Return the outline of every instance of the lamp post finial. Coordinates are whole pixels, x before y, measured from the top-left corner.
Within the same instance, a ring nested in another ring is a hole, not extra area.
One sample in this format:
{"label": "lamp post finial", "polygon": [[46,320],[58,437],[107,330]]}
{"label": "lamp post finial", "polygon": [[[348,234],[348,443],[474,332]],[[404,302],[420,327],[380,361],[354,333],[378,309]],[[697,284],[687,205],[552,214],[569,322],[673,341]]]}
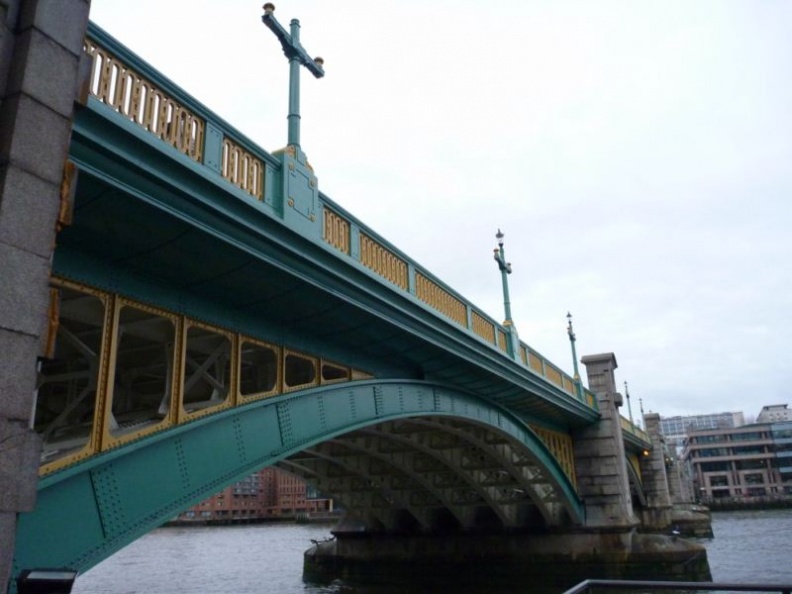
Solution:
{"label": "lamp post finial", "polygon": [[566,316],[568,322],[567,331],[570,342],[573,362],[574,376],[578,398],[582,399],[582,385],[578,365],[576,350],[576,335],[575,335],[572,323],[572,315],[569,310]]}
{"label": "lamp post finial", "polygon": [[633,417],[631,409],[631,404],[627,381],[624,381],[625,392],[625,396],[627,400],[629,417],[631,424],[635,425],[634,424]]}
{"label": "lamp post finial", "polygon": [[512,267],[511,263],[506,261],[503,240],[504,234],[499,227],[496,234],[498,245],[493,251],[493,256],[498,265],[499,271],[501,272],[505,319],[503,325],[507,327],[508,331],[508,346],[507,350],[510,355],[515,358],[519,358],[519,339],[517,335],[516,328],[512,319],[509,294],[508,275],[512,273]]}
{"label": "lamp post finial", "polygon": [[311,58],[301,44],[299,38],[300,27],[298,19],[292,19],[288,33],[274,17],[275,5],[268,1],[263,7],[262,21],[275,35],[281,44],[284,54],[289,60],[290,65],[289,86],[288,139],[288,145],[300,148],[299,77],[300,65],[305,67],[317,78],[324,77],[323,62],[321,58]]}

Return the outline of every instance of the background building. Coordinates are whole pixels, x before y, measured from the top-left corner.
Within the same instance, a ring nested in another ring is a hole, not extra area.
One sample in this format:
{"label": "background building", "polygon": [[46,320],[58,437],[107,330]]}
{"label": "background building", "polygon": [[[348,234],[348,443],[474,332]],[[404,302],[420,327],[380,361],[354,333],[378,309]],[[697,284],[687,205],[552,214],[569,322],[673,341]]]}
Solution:
{"label": "background building", "polygon": [[661,418],[661,430],[669,448],[675,448],[677,454],[681,454],[685,438],[690,430],[698,430],[739,427],[745,424],[744,412],[724,412],[720,413],[682,416]]}
{"label": "background building", "polygon": [[767,423],[792,421],[792,411],[788,410],[788,404],[765,405],[757,417],[756,421],[762,423]]}
{"label": "background building", "polygon": [[227,488],[179,515],[178,522],[199,522],[235,523],[261,521],[272,519],[298,518],[302,516],[329,516],[333,511],[333,500],[324,497],[300,479],[276,468],[269,467],[261,470]]}
{"label": "background building", "polygon": [[698,499],[706,503],[728,500],[746,502],[753,500],[759,503],[771,501],[792,500],[792,422],[779,423],[757,423],[739,427],[690,431],[685,442],[682,462],[688,465]]}
{"label": "background building", "polygon": [[785,493],[792,496],[792,421],[788,421],[783,423],[775,423],[771,425],[774,452],[776,456],[774,463],[784,486]]}

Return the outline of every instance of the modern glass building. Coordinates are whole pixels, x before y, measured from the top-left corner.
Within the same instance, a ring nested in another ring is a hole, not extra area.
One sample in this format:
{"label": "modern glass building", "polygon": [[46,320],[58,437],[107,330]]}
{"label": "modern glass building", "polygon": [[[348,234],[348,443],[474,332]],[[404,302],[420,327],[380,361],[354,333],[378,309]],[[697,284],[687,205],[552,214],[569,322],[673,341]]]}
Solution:
{"label": "modern glass building", "polygon": [[[780,423],[775,423],[771,425],[771,429],[775,456],[774,465],[782,480],[785,485],[792,485],[792,421]],[[786,486],[785,488],[787,493],[792,493],[792,487]]]}

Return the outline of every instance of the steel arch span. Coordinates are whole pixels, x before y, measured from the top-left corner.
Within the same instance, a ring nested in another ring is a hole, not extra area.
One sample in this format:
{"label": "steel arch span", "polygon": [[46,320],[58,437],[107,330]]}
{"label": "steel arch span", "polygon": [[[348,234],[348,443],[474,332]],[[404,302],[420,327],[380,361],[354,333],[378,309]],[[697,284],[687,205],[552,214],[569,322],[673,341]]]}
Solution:
{"label": "steel arch span", "polygon": [[14,574],[32,567],[69,567],[83,572],[185,509],[259,469],[276,463],[307,479],[329,495],[337,497],[351,510],[378,521],[383,528],[429,530],[454,526],[459,529],[498,525],[506,529],[581,524],[582,506],[568,477],[545,445],[523,420],[506,410],[472,394],[430,382],[371,380],[312,389],[256,402],[166,430],[99,455],[41,479],[35,511],[19,516]]}

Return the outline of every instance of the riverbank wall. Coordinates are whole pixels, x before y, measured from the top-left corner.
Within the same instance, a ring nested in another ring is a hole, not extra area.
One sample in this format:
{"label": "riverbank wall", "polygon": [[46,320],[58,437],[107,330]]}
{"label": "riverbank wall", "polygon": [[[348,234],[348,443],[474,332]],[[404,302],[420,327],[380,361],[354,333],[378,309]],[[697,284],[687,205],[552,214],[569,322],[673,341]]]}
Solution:
{"label": "riverbank wall", "polygon": [[787,509],[792,507],[792,497],[782,498],[760,497],[739,497],[729,498],[725,497],[702,500],[702,504],[709,508],[712,512],[723,511],[756,510]]}

